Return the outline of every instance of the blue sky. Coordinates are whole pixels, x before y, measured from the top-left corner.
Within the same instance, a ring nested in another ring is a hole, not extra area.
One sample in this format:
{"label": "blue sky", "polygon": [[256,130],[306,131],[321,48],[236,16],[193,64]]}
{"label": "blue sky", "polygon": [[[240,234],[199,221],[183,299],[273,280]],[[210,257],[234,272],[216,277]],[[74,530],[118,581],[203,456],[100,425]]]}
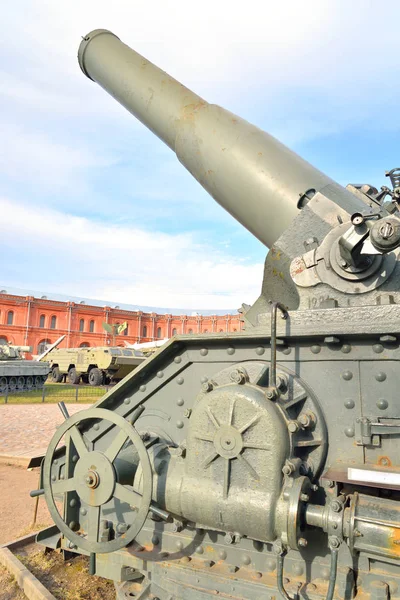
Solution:
{"label": "blue sky", "polygon": [[132,1],[76,0],[58,4],[52,0],[15,0],[3,7],[0,64],[0,247],[2,263],[1,285],[132,304],[190,309],[231,309],[258,298],[266,249],[218,206],[184,169],[165,146],[79,70],[76,55],[81,36],[98,27],[110,28],[125,42],[209,101],[223,106],[267,130],[340,183],[363,182],[385,185],[384,171],[399,165],[399,35],[400,2],[326,0],[278,3],[270,0],[241,2],[203,0],[200,6],[177,0],[137,3]]}

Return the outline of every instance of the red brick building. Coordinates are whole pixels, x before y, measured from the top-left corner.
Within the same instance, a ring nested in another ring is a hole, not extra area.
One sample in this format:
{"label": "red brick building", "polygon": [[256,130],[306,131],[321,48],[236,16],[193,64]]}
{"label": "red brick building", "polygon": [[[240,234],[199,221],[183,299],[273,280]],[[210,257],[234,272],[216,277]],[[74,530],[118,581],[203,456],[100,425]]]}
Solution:
{"label": "red brick building", "polygon": [[66,336],[60,347],[103,346],[112,343],[111,337],[102,327],[103,322],[111,324],[127,322],[128,327],[117,339],[117,345],[125,345],[124,343],[146,342],[170,337],[177,334],[183,334],[215,332],[233,332],[241,329],[240,315],[209,316],[195,315],[195,316],[148,313],[118,309],[107,306],[102,307],[80,303],[59,301],[47,299],[0,293],[0,343],[7,341],[17,345],[32,345],[34,355],[42,352],[46,345],[55,342],[62,334]]}

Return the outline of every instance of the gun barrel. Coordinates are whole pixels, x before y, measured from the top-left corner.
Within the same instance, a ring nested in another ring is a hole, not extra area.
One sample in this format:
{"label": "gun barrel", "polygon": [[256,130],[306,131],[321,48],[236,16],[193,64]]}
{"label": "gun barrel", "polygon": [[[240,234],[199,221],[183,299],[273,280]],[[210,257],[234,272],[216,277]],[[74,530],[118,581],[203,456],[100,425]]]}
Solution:
{"label": "gun barrel", "polygon": [[80,44],[78,58],[81,69],[90,78],[102,87],[170,147],[176,154],[179,160],[220,205],[267,246],[271,246],[299,213],[298,199],[308,190],[319,191],[333,181],[270,135],[225,109],[207,102],[123,43],[110,31],[98,29],[85,36]]}
{"label": "gun barrel", "polygon": [[32,347],[30,346],[25,345],[23,346],[14,345],[10,345],[11,348],[20,352],[32,352]]}

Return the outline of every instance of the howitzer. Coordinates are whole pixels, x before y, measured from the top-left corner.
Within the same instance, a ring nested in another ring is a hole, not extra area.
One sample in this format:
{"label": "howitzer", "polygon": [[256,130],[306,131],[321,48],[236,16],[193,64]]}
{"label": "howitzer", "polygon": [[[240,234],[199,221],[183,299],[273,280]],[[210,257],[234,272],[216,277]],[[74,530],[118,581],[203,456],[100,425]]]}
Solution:
{"label": "howitzer", "polygon": [[[109,392],[93,408],[66,419],[53,438],[43,463],[41,488],[57,527],[41,533],[37,541],[65,552],[90,553],[91,572],[117,581],[117,597],[206,600],[218,594],[238,599],[295,598],[400,598],[400,402],[397,395],[400,326],[398,249],[400,241],[400,169],[390,170],[391,189],[354,184],[343,188],[297,156],[272,137],[220,107],[210,105],[128,47],[109,31],[97,30],[84,37],[79,50],[80,67],[175,151],[180,161],[222,206],[269,247],[261,296],[252,307],[243,308],[245,331],[228,335],[177,336]],[[65,500],[62,512],[54,497]]]}

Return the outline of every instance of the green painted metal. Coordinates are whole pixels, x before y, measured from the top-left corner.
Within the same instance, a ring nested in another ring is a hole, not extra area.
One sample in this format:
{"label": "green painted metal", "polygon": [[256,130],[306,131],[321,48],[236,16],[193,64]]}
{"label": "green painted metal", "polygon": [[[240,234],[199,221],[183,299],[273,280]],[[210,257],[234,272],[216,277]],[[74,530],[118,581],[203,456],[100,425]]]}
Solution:
{"label": "green painted metal", "polygon": [[[211,195],[220,204],[261,241],[270,247],[298,214],[300,197],[309,190],[319,191],[333,181],[305,161],[274,138],[243,119],[216,105],[207,102],[123,43],[113,33],[99,28],[85,36],[80,46],[78,55],[81,68],[86,75],[101,86],[172,149],[180,161]],[[341,188],[344,196],[349,192]]]}
{"label": "green painted metal", "polygon": [[[56,433],[45,458],[40,486],[61,534],[41,534],[39,542],[71,552],[91,554],[91,572],[116,581],[118,599],[211,600],[217,594],[239,600],[289,599],[396,600],[400,597],[400,466],[398,441],[400,338],[400,188],[397,168],[388,173],[394,189],[360,185],[340,187],[267,134],[221,108],[209,104],[121,42],[107,30],[96,30],[84,38],[78,51],[81,68],[164,141],[212,196],[266,245],[274,244],[267,257],[261,297],[250,307],[242,307],[246,331],[229,334],[176,336],[111,390],[91,410],[68,418]],[[55,508],[54,494],[65,507],[61,516]],[[66,447],[57,447],[64,435]]]}

